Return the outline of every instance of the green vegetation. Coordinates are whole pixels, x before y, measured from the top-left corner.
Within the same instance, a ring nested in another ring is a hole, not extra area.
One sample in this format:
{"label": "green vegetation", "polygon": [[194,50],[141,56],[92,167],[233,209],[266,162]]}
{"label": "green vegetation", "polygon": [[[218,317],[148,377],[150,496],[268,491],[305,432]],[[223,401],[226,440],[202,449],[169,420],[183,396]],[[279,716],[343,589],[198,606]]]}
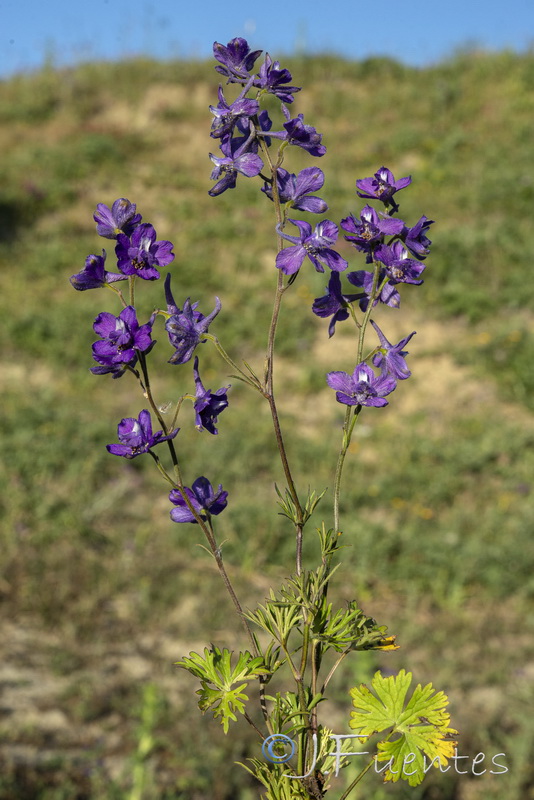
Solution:
{"label": "green vegetation", "polygon": [[[101,244],[91,217],[96,204],[127,196],[163,238],[174,241],[173,290],[211,312],[216,293],[224,305],[213,329],[231,355],[261,369],[275,278],[271,207],[251,180],[217,199],[209,199],[210,103],[214,102],[218,77],[210,65],[138,61],[21,76],[0,84],[0,204],[2,448],[0,510],[3,712],[0,728],[0,800],[109,800],[221,800],[257,798],[259,789],[236,763],[258,755],[258,744],[240,721],[225,738],[219,726],[197,712],[195,681],[172,663],[211,641],[240,645],[241,631],[209,557],[199,546],[196,528],[171,524],[166,489],[148,459],[126,464],[108,456],[104,444],[115,440],[117,422],[144,407],[127,376],[119,381],[90,375],[93,318],[109,303],[106,291],[75,295],[67,280]],[[295,84],[307,87],[295,105],[324,136],[325,195],[333,221],[361,208],[353,183],[385,164],[398,176],[413,174],[413,187],[400,199],[401,213],[411,220],[417,208],[436,221],[424,285],[417,292],[403,286],[401,311],[387,316],[400,338],[415,329],[409,348],[413,377],[398,388],[386,410],[365,413],[346,465],[342,514],[345,561],[338,573],[338,599],[357,597],[365,611],[390,627],[402,649],[393,654],[361,654],[336,682],[334,732],[349,733],[350,687],[369,680],[375,669],[413,672],[414,683],[432,683],[450,696],[451,725],[459,730],[460,754],[506,754],[507,774],[430,775],[418,788],[381,786],[380,777],[369,778],[356,798],[428,800],[523,800],[534,797],[531,645],[534,556],[533,284],[527,258],[532,248],[534,56],[466,54],[421,71],[382,58],[353,63],[328,56],[289,63]],[[266,413],[253,393],[235,381],[218,437],[178,435],[189,480],[206,471],[229,492],[229,506],[219,525],[228,567],[246,606],[251,607],[292,570],[293,544],[285,519],[276,514],[274,482],[282,479]],[[310,314],[311,300],[323,293],[326,278],[304,269],[282,309],[277,373],[283,426],[296,434],[289,447],[303,486],[331,487],[343,416],[323,378],[328,369],[353,369],[353,343],[341,326],[329,344],[326,323]],[[180,396],[189,372],[168,367],[154,389],[161,404]],[[226,365],[205,344],[202,380],[214,389],[228,382]],[[144,291],[147,304],[162,305],[160,282]],[[350,246],[342,252],[358,270]],[[329,492],[314,515],[320,521]]]}

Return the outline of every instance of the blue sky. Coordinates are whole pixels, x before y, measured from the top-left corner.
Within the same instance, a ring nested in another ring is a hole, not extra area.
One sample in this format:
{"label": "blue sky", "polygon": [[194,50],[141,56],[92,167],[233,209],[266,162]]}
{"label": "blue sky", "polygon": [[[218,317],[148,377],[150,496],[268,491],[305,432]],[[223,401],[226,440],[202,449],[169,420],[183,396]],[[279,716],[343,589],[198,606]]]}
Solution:
{"label": "blue sky", "polygon": [[438,61],[464,46],[477,46],[493,50],[506,48],[521,52],[534,45],[534,0],[394,0],[379,2],[367,0],[293,0],[249,3],[184,0],[22,0],[0,0],[0,77],[41,66],[47,58],[57,65],[66,65],[89,59],[113,59],[142,54],[163,58],[188,57],[209,57],[214,39],[226,44],[234,36],[246,37],[253,47],[269,51],[274,58],[297,51],[307,53],[331,51],[356,59],[376,55],[388,55],[412,65],[424,65]]}

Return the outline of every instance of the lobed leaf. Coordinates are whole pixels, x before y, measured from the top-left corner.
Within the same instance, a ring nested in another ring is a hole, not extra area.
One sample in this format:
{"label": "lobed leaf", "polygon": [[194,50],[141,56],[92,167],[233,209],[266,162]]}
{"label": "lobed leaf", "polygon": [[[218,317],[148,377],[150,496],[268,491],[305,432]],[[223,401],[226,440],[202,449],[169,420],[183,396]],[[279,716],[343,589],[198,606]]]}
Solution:
{"label": "lobed leaf", "polygon": [[250,681],[269,671],[261,657],[254,657],[247,650],[238,654],[237,664],[233,667],[231,662],[232,652],[225,647],[222,651],[214,645],[210,648],[204,648],[204,657],[194,652],[175,663],[201,679],[201,689],[196,692],[200,696],[199,707],[203,712],[214,706],[214,718],[220,717],[225,733],[227,733],[230,720],[236,721],[236,711],[243,714],[248,696],[242,691]]}
{"label": "lobed leaf", "polygon": [[373,692],[364,684],[350,690],[355,710],[351,712],[350,728],[367,736],[388,731],[388,738],[378,743],[376,760],[389,762],[384,771],[384,781],[397,782],[401,777],[414,787],[423,780],[426,770],[425,756],[434,766],[447,765],[448,759],[453,756],[456,743],[452,737],[457,731],[449,727],[450,715],[445,709],[448,704],[448,697],[442,692],[435,693],[431,683],[423,687],[418,684],[406,705],[405,700],[413,675],[401,670],[398,675],[385,678],[378,671],[372,679]]}

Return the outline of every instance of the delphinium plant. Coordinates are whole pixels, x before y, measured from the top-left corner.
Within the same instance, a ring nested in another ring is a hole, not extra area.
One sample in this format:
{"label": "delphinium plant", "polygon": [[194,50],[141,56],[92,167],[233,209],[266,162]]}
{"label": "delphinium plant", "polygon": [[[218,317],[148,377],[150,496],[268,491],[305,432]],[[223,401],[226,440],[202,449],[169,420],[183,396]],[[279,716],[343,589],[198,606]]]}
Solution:
{"label": "delphinium plant", "polygon": [[[187,286],[177,289],[169,272],[164,280],[165,304],[146,319],[138,312],[137,295],[144,281],[157,281],[174,260],[171,241],[159,240],[152,224],[144,222],[134,203],[120,197],[110,206],[99,204],[94,215],[99,235],[114,242],[117,269],[108,272],[105,253],[87,256],[84,269],[70,279],[76,290],[106,287],[117,297],[119,314],[103,311],[94,320],[93,373],[119,379],[127,375],[138,383],[146,406],[118,423],[117,442],[106,446],[110,453],[130,460],[146,454],[153,460],[168,488],[171,521],[196,526],[217,566],[245,635],[246,647],[238,654],[216,644],[183,657],[178,664],[200,680],[199,708],[213,713],[227,735],[239,714],[244,716],[258,742],[257,755],[242,765],[260,781],[269,800],[324,797],[338,773],[357,752],[364,767],[341,796],[345,799],[372,765],[386,781],[405,780],[416,786],[431,766],[445,766],[456,749],[444,694],[419,685],[409,694],[412,675],[403,671],[385,678],[377,671],[370,685],[352,687],[351,736],[333,731],[328,724],[328,689],[340,663],[364,650],[396,650],[395,637],[364,612],[355,600],[338,609],[328,597],[340,552],[343,522],[339,515],[343,468],[355,427],[362,415],[380,413],[399,382],[410,378],[406,347],[415,332],[392,344],[372,316],[399,305],[402,286],[420,286],[431,243],[426,235],[433,222],[423,215],[412,225],[399,217],[399,193],[409,187],[412,177],[397,178],[382,165],[373,176],[356,180],[356,194],[366,204],[339,222],[360,263],[355,271],[335,249],[340,227],[322,216],[329,208],[321,196],[325,176],[315,162],[327,152],[320,133],[291,110],[298,87],[292,85],[292,74],[266,53],[257,71],[261,50],[252,51],[245,39],[237,38],[225,45],[214,43],[215,69],[225,80],[212,111],[211,136],[221,152],[212,155],[212,201],[244,179],[256,179],[273,218],[272,227],[278,250],[273,265],[274,301],[262,370],[228,354],[212,329],[222,307],[218,297],[209,313],[187,297]],[[294,530],[295,570],[251,611],[242,607],[223,559],[216,523],[218,514],[227,513],[228,495],[216,475],[189,475],[175,445],[180,417],[193,413],[196,429],[217,436],[220,415],[228,406],[228,385],[213,392],[202,382],[198,344],[209,342],[232,368],[232,374],[269,406],[285,486],[274,485],[275,509]],[[354,332],[354,360],[343,369],[333,369],[324,377],[344,415],[337,465],[332,465],[332,494],[312,489],[302,492],[288,456],[274,385],[276,331],[285,296],[312,268],[325,275],[326,293],[315,300],[310,311],[328,321],[328,336],[333,337],[338,324],[351,325]],[[170,346],[169,369],[180,367],[186,390],[171,406],[157,402],[149,367],[155,326],[164,326]],[[294,175],[284,166],[295,147],[305,150],[314,162]],[[320,556],[317,564],[303,564],[303,535],[319,536]],[[263,102],[273,96],[280,101],[281,117],[277,130]],[[325,518],[314,533],[307,524],[320,502]],[[250,684],[257,684],[258,708],[249,700]],[[303,212],[320,218],[316,225],[298,216]]]}

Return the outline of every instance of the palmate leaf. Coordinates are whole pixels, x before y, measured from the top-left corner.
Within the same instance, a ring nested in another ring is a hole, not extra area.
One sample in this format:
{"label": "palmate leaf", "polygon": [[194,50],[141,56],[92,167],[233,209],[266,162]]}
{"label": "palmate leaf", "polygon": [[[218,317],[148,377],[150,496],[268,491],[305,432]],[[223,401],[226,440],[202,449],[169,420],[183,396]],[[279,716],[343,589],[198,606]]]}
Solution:
{"label": "palmate leaf", "polygon": [[244,713],[248,696],[242,691],[250,681],[269,671],[261,657],[254,657],[247,651],[238,653],[237,664],[232,668],[231,659],[232,654],[226,647],[222,651],[217,647],[213,645],[210,649],[204,648],[204,656],[194,652],[175,663],[201,679],[201,688],[197,692],[200,698],[198,704],[200,709],[204,712],[212,706],[214,710],[214,718],[219,717],[225,732],[227,734],[230,720],[236,721],[237,717],[234,712]]}
{"label": "palmate leaf", "polygon": [[245,710],[245,703],[249,698],[242,690],[247,686],[246,682],[234,688],[220,689],[211,688],[205,681],[201,681],[202,688],[196,692],[200,697],[198,704],[200,709],[204,712],[211,707],[214,707],[213,718],[219,717],[225,733],[228,733],[229,724],[230,720],[237,721],[234,711],[243,714]]}
{"label": "palmate leaf", "polygon": [[418,785],[432,764],[437,767],[447,765],[448,759],[452,757],[457,743],[451,737],[458,732],[449,726],[450,716],[445,709],[448,704],[448,697],[442,692],[435,693],[431,684],[422,687],[419,683],[405,706],[405,699],[412,680],[412,674],[401,670],[397,676],[383,678],[380,672],[376,673],[372,681],[373,694],[367,686],[363,684],[350,690],[355,710],[351,712],[350,727],[358,733],[368,736],[388,730],[388,737],[378,743],[377,761],[388,762],[384,770],[384,781],[395,782],[402,778],[413,786]]}

